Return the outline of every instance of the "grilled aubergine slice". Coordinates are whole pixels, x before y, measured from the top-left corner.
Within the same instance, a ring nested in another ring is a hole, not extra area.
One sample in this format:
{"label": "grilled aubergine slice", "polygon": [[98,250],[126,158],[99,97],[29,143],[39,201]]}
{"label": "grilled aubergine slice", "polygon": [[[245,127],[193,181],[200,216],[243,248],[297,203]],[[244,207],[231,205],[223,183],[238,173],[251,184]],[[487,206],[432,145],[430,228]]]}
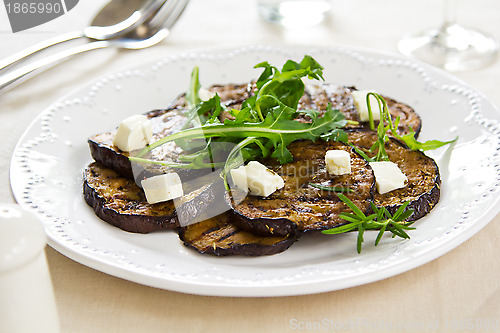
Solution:
{"label": "grilled aubergine slice", "polygon": [[180,229],[179,236],[186,246],[190,247],[203,254],[211,254],[219,256],[238,255],[254,256],[271,255],[282,252],[289,248],[296,240],[296,235],[274,236],[259,236],[247,231],[242,230],[231,223],[229,215],[225,213],[208,219],[201,222],[189,225]]}
{"label": "grilled aubergine slice", "polygon": [[87,167],[84,174],[84,196],[86,201],[94,210],[97,216],[109,223],[126,231],[137,233],[147,233],[170,229],[177,230],[181,239],[185,245],[202,253],[221,256],[228,255],[240,255],[255,256],[276,254],[289,248],[296,241],[296,235],[270,237],[258,236],[238,228],[231,223],[227,214],[222,214],[185,227],[180,228],[176,216],[175,207],[172,200],[163,203],[151,204],[147,203],[143,190],[136,185],[134,181],[124,177],[114,171],[94,162]]}
{"label": "grilled aubergine slice", "polygon": [[[157,165],[150,164],[142,167],[138,164],[134,164],[134,170],[129,158],[130,154],[121,150],[112,144],[116,131],[111,131],[92,136],[88,140],[90,151],[93,158],[104,166],[112,169],[127,177],[132,179],[155,174],[169,172],[168,168]],[[156,141],[173,133],[180,131],[186,120],[186,116],[176,108],[165,110],[155,110],[146,114],[151,121],[153,133],[152,142]],[[159,147],[150,152],[145,158],[176,162],[182,153],[182,149],[173,142],[170,142]],[[192,170],[177,170],[182,179],[185,173],[192,172]]]}
{"label": "grilled aubergine slice", "polygon": [[[348,128],[355,129],[369,129],[368,123],[360,121],[359,116],[352,97],[352,92],[358,90],[354,87],[343,86],[327,83],[320,84],[307,84],[303,95],[299,102],[298,110],[316,109],[320,111],[320,115],[326,111],[329,104],[335,109],[338,109],[349,120],[359,122],[359,125],[348,125]],[[408,105],[388,97],[384,96],[389,112],[394,119],[400,117],[400,121],[397,131],[401,136],[410,132],[410,127],[415,133],[415,138],[418,138],[422,125],[420,117],[413,108]],[[237,90],[230,85],[228,90],[233,90],[237,93],[231,97],[236,99],[233,101],[226,101],[226,105],[235,108],[239,108],[243,100],[254,94],[256,90],[255,82],[247,85],[241,85],[235,86]],[[309,121],[308,117],[300,115],[298,121]],[[216,89],[220,89],[227,88],[223,91],[227,93],[228,88],[225,86],[215,86]],[[245,95],[243,98],[237,98],[239,92]],[[375,121],[375,126],[379,123]],[[210,88],[213,92],[214,87]]]}
{"label": "grilled aubergine slice", "polygon": [[169,201],[152,205],[147,202],[144,192],[132,179],[124,177],[114,170],[107,168],[96,162],[94,162],[88,166],[84,172],[84,183],[83,187],[84,197],[88,205],[92,207],[98,217],[107,222],[126,231],[137,233],[147,233],[161,230],[172,229],[178,226],[178,222],[176,218],[175,208],[173,201]]}
{"label": "grilled aubergine slice", "polygon": [[[395,138],[391,137],[389,141],[384,145],[389,158],[392,162],[396,163],[401,170],[408,178],[408,184],[403,188],[394,190],[385,194],[374,193],[374,205],[387,207],[390,212],[394,213],[404,202],[409,201],[408,209],[414,209],[414,213],[406,220],[411,221],[419,219],[424,216],[438,203],[440,196],[440,176],[439,169],[435,161],[420,151],[414,151],[410,149],[403,143]],[[377,134],[372,131],[354,131],[348,133],[349,141],[365,151],[368,156],[373,156],[369,149],[377,139]]]}
{"label": "grilled aubergine slice", "polygon": [[[382,195],[371,188],[373,180],[371,169],[365,170],[366,162],[340,142],[330,143],[319,140],[314,143],[310,141],[298,141],[288,146],[294,157],[294,162],[278,166],[272,159],[261,161],[280,175],[285,181],[285,187],[266,198],[255,196],[247,196],[240,204],[233,203],[229,194],[226,201],[231,203],[232,219],[236,225],[245,230],[262,235],[293,235],[308,231],[334,228],[347,222],[337,216],[346,208],[338,199],[335,193],[315,188],[311,183],[317,185],[349,188],[352,192],[345,194],[366,212],[371,211],[368,207],[370,199],[378,206],[383,206],[393,213],[406,201],[410,201],[408,208],[416,211],[407,221],[414,221],[426,215],[439,200],[440,188],[439,170],[434,160],[419,151],[413,151],[394,137],[386,145],[386,150],[391,160],[396,163],[407,176],[408,180],[407,186]],[[324,154],[328,149],[340,149],[350,150],[353,164],[352,174],[344,176],[332,176],[325,171]],[[205,197],[217,198],[218,206],[223,205],[218,193],[223,192],[223,186],[217,182],[200,189],[196,196],[185,200],[191,206],[207,205]],[[362,149],[368,155],[374,155],[368,151],[378,136],[375,132],[367,130],[348,131],[350,142]],[[369,193],[373,190],[373,196],[358,194]]]}
{"label": "grilled aubergine slice", "polygon": [[[139,165],[137,170],[133,170],[129,159],[129,153],[121,151],[111,143],[116,132],[112,131],[91,136],[88,141],[92,157],[103,165],[113,169],[125,176],[132,178],[135,172],[137,179],[141,174],[145,176],[170,171],[164,167],[156,165],[141,166],[146,169],[144,171]],[[305,92],[299,104],[299,109],[317,109],[321,112],[326,110],[329,103],[335,108],[340,110],[349,120],[360,121],[350,93],[356,89],[352,87],[346,87],[330,84],[321,85],[307,85]],[[173,101],[167,109],[155,110],[145,113],[152,121],[153,131],[153,142],[180,130],[186,121],[185,111],[186,105],[185,95],[183,94]],[[221,102],[229,108],[239,108],[244,100],[254,94],[255,84],[238,84],[216,85],[209,88],[211,92],[219,94],[221,98]],[[415,131],[417,136],[421,127],[421,120],[412,108],[407,105],[393,100],[389,98],[385,98],[388,104],[389,111],[393,117],[399,116],[401,120],[399,126],[399,134],[407,134],[409,126]],[[173,143],[169,143],[155,149],[146,158],[176,162],[182,152],[180,148]],[[184,170],[176,169],[182,179],[192,179],[202,175],[204,171]],[[352,128],[365,128],[368,124],[362,123],[358,125],[348,125]],[[309,121],[305,116],[299,117],[298,121]],[[226,113],[223,117],[229,117]]]}
{"label": "grilled aubergine slice", "polygon": [[[299,109],[316,109],[320,111],[325,111],[328,105],[331,104],[333,109],[337,109],[343,113],[346,119],[360,122],[359,125],[348,125],[348,128],[355,129],[369,129],[368,124],[360,121],[358,113],[353,101],[352,92],[357,90],[356,88],[325,83],[323,84],[312,84],[306,85],[305,92],[299,103]],[[422,125],[421,120],[417,113],[409,106],[388,97],[384,96],[389,112],[393,118],[400,117],[400,122],[398,126],[398,134],[403,135],[409,133],[410,126],[415,133],[417,139]],[[308,121],[304,117],[302,121]]]}
{"label": "grilled aubergine slice", "polygon": [[[91,154],[95,161],[118,172],[123,175],[130,178],[138,178],[147,177],[156,174],[172,171],[166,167],[159,165],[134,165],[134,170],[128,158],[130,153],[122,151],[113,145],[113,139],[117,130],[101,133],[88,138],[88,142]],[[155,110],[145,113],[151,122],[153,132],[152,143],[169,135],[180,131],[186,122],[186,106],[185,93],[174,100],[168,108]],[[240,106],[242,101],[250,96],[250,89],[248,84],[241,85],[229,84],[227,85],[215,85],[210,88],[211,92],[219,94],[222,103],[231,108]],[[182,153],[182,149],[173,142],[170,142],[155,149],[143,157],[155,160],[178,162],[179,157]],[[186,180],[194,179],[206,173],[206,171],[200,170],[196,170],[174,169],[183,181]]]}
{"label": "grilled aubergine slice", "polygon": [[[321,189],[314,186],[335,187],[344,189],[344,194],[357,206],[363,211],[368,212],[373,195],[375,179],[372,171],[367,162],[350,147],[340,142],[335,142],[300,140],[287,146],[294,158],[293,162],[280,165],[273,159],[268,159],[261,162],[283,178],[285,184],[283,188],[266,197],[248,195],[244,200],[237,204],[233,203],[234,223],[246,230],[261,234],[286,235],[296,228],[301,232],[317,231],[333,228],[347,223],[338,216],[342,212],[349,212],[350,208],[343,203],[333,191]],[[351,159],[351,173],[339,176],[330,174],[326,171],[325,158],[326,150],[339,149],[349,152]]]}

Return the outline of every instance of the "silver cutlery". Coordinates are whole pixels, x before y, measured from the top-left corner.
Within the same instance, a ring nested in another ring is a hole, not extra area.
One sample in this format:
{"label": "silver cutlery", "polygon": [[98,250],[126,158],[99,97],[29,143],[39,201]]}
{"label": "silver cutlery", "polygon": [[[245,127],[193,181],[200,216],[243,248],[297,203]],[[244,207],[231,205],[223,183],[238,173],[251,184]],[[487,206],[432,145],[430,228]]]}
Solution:
{"label": "silver cutlery", "polygon": [[57,64],[74,55],[80,54],[92,50],[107,48],[116,48],[136,50],[146,48],[157,44],[169,35],[172,27],[177,21],[187,5],[188,0],[167,0],[163,4],[156,12],[151,15],[149,19],[144,22],[126,35],[111,39],[103,40],[98,40],[64,50],[9,72],[0,77],[0,90],[3,90],[23,78],[27,78],[37,73],[41,70]]}
{"label": "silver cutlery", "polygon": [[80,31],[73,31],[50,39],[37,44],[0,61],[0,72],[4,71],[24,61],[42,51],[57,45],[70,41],[82,38],[86,38],[94,40],[105,40],[119,37],[131,32],[146,21],[152,17],[165,2],[167,0],[113,0],[106,5],[94,18],[89,26]]}

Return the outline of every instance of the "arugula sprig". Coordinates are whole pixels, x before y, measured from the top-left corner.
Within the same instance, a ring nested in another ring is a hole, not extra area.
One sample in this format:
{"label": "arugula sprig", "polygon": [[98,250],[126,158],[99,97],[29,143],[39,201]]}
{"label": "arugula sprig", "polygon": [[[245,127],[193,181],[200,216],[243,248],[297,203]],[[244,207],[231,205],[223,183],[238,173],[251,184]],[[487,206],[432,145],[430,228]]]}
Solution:
{"label": "arugula sprig", "polygon": [[[297,107],[305,88],[302,78],[323,79],[322,73],[323,67],[310,56],[305,56],[300,63],[288,59],[281,70],[264,61],[254,67],[264,69],[256,83],[257,90],[254,96],[247,99],[239,110],[234,109],[228,110],[222,105],[217,94],[207,101],[200,102],[190,109],[187,124],[183,130],[161,139],[143,149],[135,156],[129,158],[132,162],[147,163],[153,162],[143,156],[160,145],[173,141],[186,151],[193,151],[190,155],[191,160],[197,163],[168,163],[168,166],[181,168],[185,165],[190,168],[212,167],[213,163],[204,162],[209,155],[209,146],[221,142],[232,142],[245,160],[271,156],[283,164],[293,161],[293,157],[287,147],[293,141],[303,139],[315,140],[319,138],[326,140],[345,140],[346,136],[341,129],[348,123],[341,112],[329,106],[323,116],[319,118],[319,111],[315,110],[298,111]],[[200,100],[197,91],[200,87],[197,68],[192,73],[190,89],[187,99],[190,104]],[[300,114],[307,114],[313,120],[307,124],[295,120]],[[218,119],[221,112],[227,112],[230,116],[223,123]],[[199,145],[202,140],[206,140],[205,144]],[[232,150],[228,156],[235,155]],[[157,165],[162,161],[155,161]]]}
{"label": "arugula sprig", "polygon": [[297,107],[300,99],[304,92],[305,86],[302,78],[306,77],[310,79],[323,80],[323,67],[314,59],[310,56],[306,55],[300,63],[290,60],[286,61],[281,70],[271,65],[267,62],[258,63],[254,68],[263,68],[263,71],[256,83],[257,91],[254,107],[261,121],[264,121],[265,113],[276,106],[276,99],[293,110],[291,116],[297,115]]}
{"label": "arugula sprig", "polygon": [[362,245],[364,241],[364,234],[365,230],[379,230],[378,234],[375,241],[375,247],[379,244],[385,232],[391,232],[393,237],[397,236],[407,240],[411,237],[404,230],[413,230],[416,228],[410,227],[413,222],[403,222],[414,213],[414,209],[406,209],[409,204],[409,200],[400,206],[396,212],[392,214],[384,207],[376,207],[371,201],[371,206],[373,213],[367,216],[348,198],[344,195],[338,192],[338,196],[352,211],[352,213],[342,213],[338,216],[351,223],[335,228],[322,231],[323,234],[339,234],[357,230],[358,231],[357,242],[357,252],[361,254]]}
{"label": "arugula sprig", "polygon": [[267,139],[265,146],[267,149],[271,146],[274,150],[271,155],[283,164],[292,161],[293,157],[286,147],[293,141],[301,139],[307,139],[314,140],[325,133],[343,126],[345,121],[341,113],[337,110],[331,108],[325,113],[323,117],[317,117],[312,123],[303,123],[289,119],[284,116],[285,112],[284,108],[279,108],[272,113],[268,113],[263,122],[257,123],[244,123],[240,124],[230,120],[223,123],[206,124],[202,126],[188,129],[172,134],[153,143],[144,149],[135,157],[131,158],[132,161],[136,161],[150,151],[163,144],[174,141],[182,146],[184,141],[198,139],[221,138],[229,140],[236,139],[244,139],[250,137],[257,137]]}
{"label": "arugula sprig", "polygon": [[199,95],[199,91],[201,87],[201,85],[199,79],[199,67],[195,66],[192,71],[191,76],[189,87],[186,93],[186,100],[188,107],[193,107],[200,103],[201,99]]}
{"label": "arugula sprig", "polygon": [[372,158],[368,157],[363,151],[358,148],[351,145],[366,160],[370,162],[377,161],[390,161],[385,150],[385,144],[389,139],[389,131],[395,137],[405,143],[410,149],[423,151],[428,150],[433,150],[454,142],[459,138],[448,141],[430,140],[423,142],[416,140],[414,131],[410,126],[408,134],[400,135],[397,130],[400,120],[399,116],[393,121],[386,102],[382,96],[376,93],[371,92],[367,94],[366,99],[369,115],[369,126],[371,130],[375,130],[375,125],[373,116],[371,95],[374,97],[380,111],[380,121],[376,129],[378,138],[372,146],[369,151],[377,154]]}

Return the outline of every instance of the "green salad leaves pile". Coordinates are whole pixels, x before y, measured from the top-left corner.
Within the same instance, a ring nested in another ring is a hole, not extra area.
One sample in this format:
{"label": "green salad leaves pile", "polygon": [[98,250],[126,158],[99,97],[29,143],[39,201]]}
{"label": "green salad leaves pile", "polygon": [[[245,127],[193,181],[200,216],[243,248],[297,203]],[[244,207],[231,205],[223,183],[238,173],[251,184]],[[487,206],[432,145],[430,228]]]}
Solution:
{"label": "green salad leaves pile", "polygon": [[[223,142],[232,143],[234,147],[229,158],[240,152],[244,161],[271,156],[283,164],[292,161],[293,157],[287,148],[291,142],[302,139],[347,140],[346,134],[341,130],[347,123],[343,114],[330,106],[320,118],[318,110],[297,110],[298,104],[305,90],[303,79],[323,80],[323,67],[310,56],[305,56],[300,63],[288,59],[281,70],[264,61],[254,67],[264,69],[256,83],[256,91],[254,95],[243,102],[241,109],[228,109],[221,104],[220,98],[217,94],[207,101],[201,101],[199,94],[200,87],[197,67],[193,71],[189,92],[186,97],[190,107],[185,129],[161,139],[146,147],[130,160],[134,162],[154,163],[179,168],[211,168],[224,167],[227,172],[230,168],[223,162],[213,163],[212,158],[222,146],[217,144]],[[190,153],[182,158],[182,163],[175,163],[149,160],[141,158],[156,147],[172,141]],[[312,120],[307,123],[294,120],[301,114],[305,114]],[[222,123],[219,119],[223,111],[229,116]],[[228,165],[234,166],[228,157]]]}

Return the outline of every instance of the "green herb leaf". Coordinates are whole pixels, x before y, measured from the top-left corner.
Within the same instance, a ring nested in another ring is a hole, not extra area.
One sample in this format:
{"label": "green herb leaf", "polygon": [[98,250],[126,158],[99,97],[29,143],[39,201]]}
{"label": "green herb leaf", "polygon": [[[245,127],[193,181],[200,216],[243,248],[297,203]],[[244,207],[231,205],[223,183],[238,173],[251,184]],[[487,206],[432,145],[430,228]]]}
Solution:
{"label": "green herb leaf", "polygon": [[325,230],[321,233],[326,234],[340,234],[352,231],[358,228],[358,224],[363,223],[356,220],[351,223],[343,225],[342,226],[331,229]]}
{"label": "green herb leaf", "polygon": [[353,212],[357,216],[361,219],[366,218],[365,214],[349,199],[344,195],[342,194],[338,194],[338,196]]}
{"label": "green herb leaf", "polygon": [[348,143],[350,147],[352,147],[362,158],[368,162],[373,162],[377,161],[375,159],[370,157],[362,150],[358,147],[352,144],[353,143]]}
{"label": "green herb leaf", "polygon": [[433,150],[454,142],[459,138],[457,136],[454,140],[447,141],[431,140],[424,142],[420,142],[415,139],[415,133],[412,128],[409,128],[410,133],[402,136],[396,132],[400,121],[399,117],[393,122],[385,100],[380,94],[369,92],[366,97],[369,114],[369,119],[370,127],[373,131],[374,127],[370,96],[374,96],[380,108],[380,120],[377,130],[378,139],[374,144],[371,149],[372,152],[376,152],[376,156],[373,160],[378,161],[389,160],[386,152],[384,144],[388,139],[388,132],[391,132],[393,136],[404,142],[410,149],[423,151],[428,150]]}
{"label": "green herb leaf", "polygon": [[[342,113],[329,106],[322,117],[318,117],[318,111],[309,110],[301,112],[311,116],[312,122],[305,123],[294,120],[301,113],[297,109],[298,103],[304,92],[303,78],[318,79],[323,79],[323,67],[310,56],[305,56],[300,63],[290,60],[285,63],[281,70],[267,62],[258,63],[254,68],[264,68],[256,83],[257,93],[243,102],[241,110],[227,110],[220,104],[220,97],[216,95],[208,101],[201,102],[199,96],[199,71],[197,67],[192,71],[190,86],[187,96],[188,103],[196,105],[190,109],[187,122],[182,131],[168,136],[157,141],[140,151],[135,160],[141,159],[150,151],[163,144],[173,141],[185,150],[194,151],[198,150],[200,155],[205,156],[209,151],[207,145],[224,141],[233,143],[239,148],[244,159],[271,156],[283,164],[291,161],[293,157],[287,147],[293,141],[304,139],[315,140],[319,138],[326,140],[346,140],[346,135],[341,129],[347,123]],[[225,119],[224,123],[220,123],[219,117],[223,111],[228,111],[235,119]],[[199,161],[204,160],[191,155],[190,160],[185,158],[185,161]],[[204,163],[199,163],[200,169]],[[250,140],[246,138],[255,138]]]}
{"label": "green herb leaf", "polygon": [[201,102],[201,100],[199,96],[199,91],[201,87],[201,85],[199,79],[199,70],[198,66],[195,66],[192,71],[191,76],[190,85],[189,83],[189,88],[186,93],[186,98],[188,106],[189,107],[193,107],[197,105],[197,104]]}
{"label": "green herb leaf", "polygon": [[193,125],[197,127],[207,123],[211,124],[219,122],[218,117],[224,110],[224,108],[221,104],[220,96],[216,93],[211,99],[199,103],[195,106],[190,109],[185,123],[182,129],[186,129]]}
{"label": "green herb leaf", "polygon": [[227,121],[223,124],[219,123],[212,124],[208,123],[200,127],[192,128],[172,134],[155,142],[139,152],[138,157],[142,157],[148,152],[157,147],[171,141],[181,142],[185,140],[216,138],[223,138],[234,143],[234,139],[244,139],[250,137],[266,138],[274,148],[274,150],[271,156],[275,158],[282,164],[290,162],[293,158],[286,147],[292,142],[296,140],[303,139],[315,140],[321,135],[335,129],[344,124],[343,117],[339,117],[340,111],[331,109],[325,113],[323,117],[315,119],[312,123],[302,123],[294,120],[282,119],[283,114],[287,118],[287,107],[279,102],[280,108],[276,109],[273,113],[268,113],[264,121],[260,123],[240,123]]}
{"label": "green herb leaf", "polygon": [[[309,79],[323,80],[323,67],[315,60],[311,57],[306,55],[300,63],[290,60],[285,63],[280,72],[276,67],[272,66],[267,62],[263,62],[255,66],[255,68],[264,68],[263,72],[256,83],[258,89],[257,96],[257,100],[266,95],[273,96],[287,106],[293,109],[297,109],[298,103],[304,92],[305,87],[302,78],[308,77]],[[272,107],[272,100],[268,100],[258,107],[267,108]]]}
{"label": "green herb leaf", "polygon": [[423,150],[421,151],[429,150],[433,150],[452,143],[456,141],[459,137],[456,137],[452,140],[448,141],[430,140],[424,142],[420,142],[415,139],[415,132],[410,127],[410,133],[402,136],[396,136],[401,140],[412,150]]}
{"label": "green herb leaf", "polygon": [[409,223],[403,222],[415,212],[411,209],[405,210],[410,202],[405,202],[392,216],[385,207],[378,207],[371,203],[371,206],[374,213],[368,216],[363,213],[349,198],[339,192],[338,197],[350,208],[353,213],[342,213],[338,216],[350,223],[339,227],[323,231],[324,234],[338,234],[358,230],[357,243],[357,252],[360,253],[362,248],[362,244],[364,241],[364,232],[367,230],[379,230],[375,242],[375,247],[379,244],[382,238],[383,234],[387,231],[391,232],[393,236],[397,236],[407,240],[411,237],[403,230],[414,230],[410,226],[413,222]]}

